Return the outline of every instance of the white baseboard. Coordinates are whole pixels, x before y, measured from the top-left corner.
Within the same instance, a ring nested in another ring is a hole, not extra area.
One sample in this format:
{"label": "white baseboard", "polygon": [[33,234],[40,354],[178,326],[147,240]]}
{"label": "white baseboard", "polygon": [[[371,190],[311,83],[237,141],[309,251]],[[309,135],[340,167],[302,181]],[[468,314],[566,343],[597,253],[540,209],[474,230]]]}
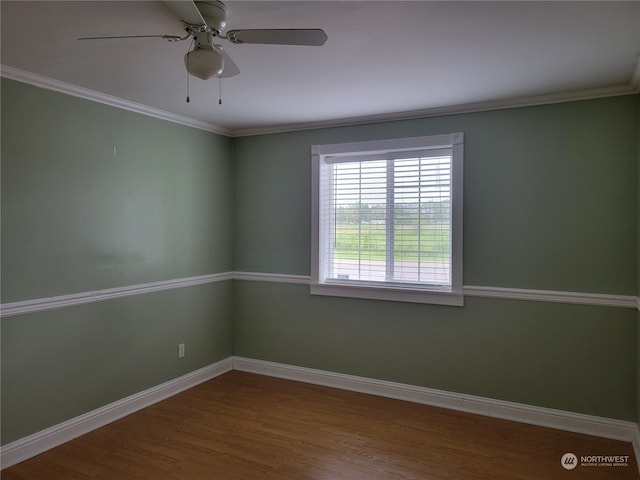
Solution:
{"label": "white baseboard", "polygon": [[404,384],[247,358],[233,356],[170,381],[138,393],[6,445],[0,449],[0,464],[3,469],[9,467],[176,394],[232,370],[248,372],[375,395],[535,425],[630,442],[633,446],[636,459],[640,464],[640,431],[636,423],[516,403]]}
{"label": "white baseboard", "polygon": [[534,406],[410,385],[282,364],[240,357],[233,357],[233,369],[243,371],[375,395],[466,412],[568,431],[636,443],[636,458],[640,459],[638,431],[637,423]]}
{"label": "white baseboard", "polygon": [[154,387],[127,397],[110,404],[18,440],[3,446],[0,451],[0,465],[4,469],[37,455],[87,433],[151,405],[232,370],[232,359],[229,357],[220,361]]}

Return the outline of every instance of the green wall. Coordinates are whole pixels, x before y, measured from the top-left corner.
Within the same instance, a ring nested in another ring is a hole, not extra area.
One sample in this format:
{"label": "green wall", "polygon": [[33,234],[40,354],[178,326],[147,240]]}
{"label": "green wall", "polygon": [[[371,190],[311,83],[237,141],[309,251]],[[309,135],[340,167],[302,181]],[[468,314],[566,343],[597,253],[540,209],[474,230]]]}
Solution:
{"label": "green wall", "polygon": [[[228,138],[8,80],[2,78],[2,303],[223,272],[238,271],[308,275],[310,271],[310,145],[463,131],[465,135],[464,284],[471,285],[637,295],[639,266],[639,95],[526,108],[238,138]],[[636,420],[640,411],[640,314],[630,309],[467,297],[464,308],[311,296],[307,286],[266,282],[226,281],[5,318],[1,320],[2,440],[5,444],[229,356],[238,355],[627,420]],[[187,357],[177,360],[177,343],[187,344]]]}
{"label": "green wall", "polygon": [[2,81],[2,303],[226,271],[230,270],[232,249],[231,140],[225,137],[7,80]]}
{"label": "green wall", "polygon": [[[231,281],[122,298],[45,312],[2,318],[2,444],[7,443],[165,382],[218,361],[231,355],[231,307],[232,288]],[[186,343],[186,356],[182,359],[177,358],[177,343]]]}
{"label": "green wall", "polygon": [[[310,145],[457,132],[465,132],[464,221],[464,285],[636,295],[636,184],[638,95],[614,98],[423,119],[238,138],[234,145],[236,227],[235,270],[306,275],[310,273]],[[467,297],[464,308],[433,306],[309,296],[308,287],[294,285],[235,282],[234,354],[274,361],[627,420],[636,420],[636,311],[628,309],[475,298]]]}
{"label": "green wall", "polygon": [[[231,140],[225,137],[8,80],[2,78],[2,212],[2,303],[12,302],[229,271],[232,266],[232,189]],[[228,281],[1,319],[2,443],[7,443],[232,355],[232,283]],[[177,344],[186,343],[186,358],[177,359]]]}

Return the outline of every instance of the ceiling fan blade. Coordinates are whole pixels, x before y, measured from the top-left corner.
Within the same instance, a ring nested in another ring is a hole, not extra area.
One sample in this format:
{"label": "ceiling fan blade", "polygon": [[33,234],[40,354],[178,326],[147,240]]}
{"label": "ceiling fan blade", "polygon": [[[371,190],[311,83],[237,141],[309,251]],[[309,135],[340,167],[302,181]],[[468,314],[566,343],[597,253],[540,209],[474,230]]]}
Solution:
{"label": "ceiling fan blade", "polygon": [[173,1],[165,1],[163,2],[173,13],[180,21],[192,25],[206,25],[206,22],[193,1],[189,0],[177,0]]}
{"label": "ceiling fan blade", "polygon": [[233,43],[268,44],[295,45],[316,46],[323,46],[327,39],[327,34],[321,29],[248,29],[244,30],[231,30],[226,33],[226,38]]}
{"label": "ceiling fan blade", "polygon": [[224,61],[224,67],[223,71],[221,75],[222,78],[229,78],[237,75],[241,72],[238,67],[227,52],[223,49],[221,49],[223,53]]}
{"label": "ceiling fan blade", "polygon": [[166,34],[162,35],[137,35],[115,36],[109,36],[87,37],[81,37],[76,40],[89,40],[112,39],[116,39],[139,38],[161,38],[166,39],[170,41],[176,41],[183,40],[183,38],[177,35],[171,35]]}

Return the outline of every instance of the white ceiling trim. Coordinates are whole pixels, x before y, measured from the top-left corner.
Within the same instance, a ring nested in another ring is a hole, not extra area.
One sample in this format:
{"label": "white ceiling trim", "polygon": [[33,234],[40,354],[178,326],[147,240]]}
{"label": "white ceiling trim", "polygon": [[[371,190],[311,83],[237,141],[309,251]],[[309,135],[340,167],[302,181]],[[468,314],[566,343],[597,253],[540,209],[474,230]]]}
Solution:
{"label": "white ceiling trim", "polygon": [[334,127],[348,126],[460,114],[567,102],[633,94],[640,92],[640,60],[634,72],[632,80],[628,85],[573,91],[549,95],[515,98],[404,112],[312,122],[278,125],[269,127],[229,129],[216,125],[87,89],[5,65],[0,65],[0,76],[46,89],[63,93],[183,125],[231,137],[237,137]]}
{"label": "white ceiling trim", "polygon": [[228,136],[231,134],[230,130],[216,125],[169,112],[88,89],[25,71],[10,66],[0,65],[0,76],[46,89],[62,93],[134,112],[183,125]]}
{"label": "white ceiling trim", "polygon": [[582,90],[539,96],[524,97],[467,104],[387,114],[331,120],[326,121],[292,124],[259,128],[233,129],[233,137],[247,136],[274,133],[280,133],[292,131],[336,127],[406,120],[470,113],[513,108],[526,107],[568,102],[634,94],[640,92],[640,70],[637,70],[637,84]]}

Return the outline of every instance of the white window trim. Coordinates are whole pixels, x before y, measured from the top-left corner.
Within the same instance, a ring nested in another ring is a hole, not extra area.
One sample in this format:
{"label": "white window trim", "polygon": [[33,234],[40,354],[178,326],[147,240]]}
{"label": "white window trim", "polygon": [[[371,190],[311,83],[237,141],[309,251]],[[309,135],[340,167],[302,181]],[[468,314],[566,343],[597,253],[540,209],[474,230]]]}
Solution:
{"label": "white window trim", "polygon": [[[463,255],[463,175],[464,133],[459,133],[363,142],[312,146],[312,217],[311,234],[312,238],[310,294],[321,295],[447,305],[460,306],[464,304],[462,275],[463,271],[462,261]],[[320,279],[320,253],[321,249],[320,238],[320,175],[321,163],[325,157],[331,157],[336,162],[336,157],[404,150],[414,150],[423,148],[430,149],[445,148],[452,148],[452,174],[451,178],[452,192],[452,235],[451,290],[442,291],[414,286],[380,284],[369,284],[365,282],[355,282],[343,283],[338,280],[330,280],[324,281]]]}

